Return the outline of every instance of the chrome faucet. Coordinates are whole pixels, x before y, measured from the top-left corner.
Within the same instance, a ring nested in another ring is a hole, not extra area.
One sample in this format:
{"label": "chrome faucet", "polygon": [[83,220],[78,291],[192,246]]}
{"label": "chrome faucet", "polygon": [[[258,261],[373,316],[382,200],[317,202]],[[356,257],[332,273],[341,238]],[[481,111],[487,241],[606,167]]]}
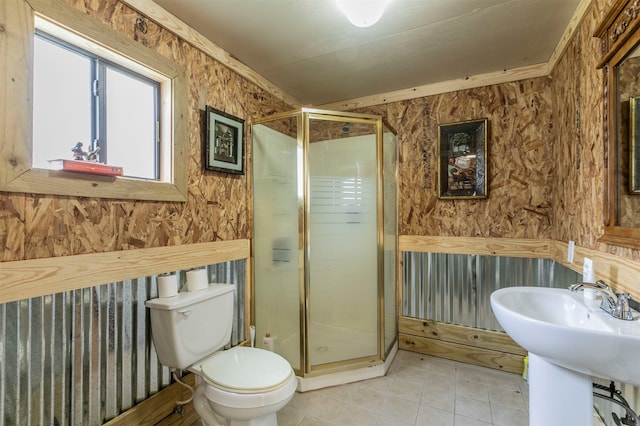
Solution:
{"label": "chrome faucet", "polygon": [[576,292],[587,288],[596,290],[601,293],[602,297],[601,308],[615,318],[623,320],[633,320],[633,314],[629,306],[630,295],[625,293],[617,294],[611,289],[611,287],[601,280],[597,280],[596,283],[589,283],[581,282],[575,283],[569,286],[569,290]]}

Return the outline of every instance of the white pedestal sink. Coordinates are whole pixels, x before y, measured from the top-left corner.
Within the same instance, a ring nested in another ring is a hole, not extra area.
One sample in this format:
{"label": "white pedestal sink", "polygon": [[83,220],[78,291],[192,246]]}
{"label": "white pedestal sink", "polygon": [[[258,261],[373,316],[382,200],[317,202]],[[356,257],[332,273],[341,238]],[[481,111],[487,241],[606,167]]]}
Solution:
{"label": "white pedestal sink", "polygon": [[533,353],[529,353],[529,426],[586,426],[594,424],[593,413],[593,392],[591,376],[570,370],[551,363]]}
{"label": "white pedestal sink", "polygon": [[593,400],[592,377],[595,376],[640,386],[640,322],[636,313],[633,321],[617,320],[597,307],[585,305],[582,294],[563,289],[528,287],[511,287],[495,291],[491,296],[491,305],[497,319],[513,340],[529,352],[529,391],[530,395],[529,426],[593,426]]}

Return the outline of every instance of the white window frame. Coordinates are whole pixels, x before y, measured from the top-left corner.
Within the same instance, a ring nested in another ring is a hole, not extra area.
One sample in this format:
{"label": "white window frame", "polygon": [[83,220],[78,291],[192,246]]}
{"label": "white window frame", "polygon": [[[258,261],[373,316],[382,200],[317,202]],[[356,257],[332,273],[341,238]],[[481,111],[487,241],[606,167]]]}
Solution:
{"label": "white window frame", "polygon": [[[6,79],[0,83],[0,99],[6,99],[8,104],[0,110],[0,191],[108,198],[185,202],[187,198],[188,94],[187,69],[58,0],[1,0],[8,3],[0,7],[0,11],[9,14],[3,20],[7,37],[7,49],[0,58],[0,69],[7,70]],[[110,177],[32,168],[32,141],[33,39],[36,28],[127,68],[161,82],[161,117],[160,182],[123,177]]]}

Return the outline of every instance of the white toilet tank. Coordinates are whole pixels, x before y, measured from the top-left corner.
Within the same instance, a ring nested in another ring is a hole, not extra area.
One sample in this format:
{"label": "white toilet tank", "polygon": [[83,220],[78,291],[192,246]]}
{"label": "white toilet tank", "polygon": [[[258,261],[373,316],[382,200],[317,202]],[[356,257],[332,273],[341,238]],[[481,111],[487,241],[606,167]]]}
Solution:
{"label": "white toilet tank", "polygon": [[151,325],[153,342],[160,362],[169,367],[184,369],[222,348],[229,342],[232,328],[234,300],[234,285],[226,284],[210,284],[207,289],[191,292],[181,292],[176,296],[168,298],[158,298],[147,301],[145,304],[150,310]]}

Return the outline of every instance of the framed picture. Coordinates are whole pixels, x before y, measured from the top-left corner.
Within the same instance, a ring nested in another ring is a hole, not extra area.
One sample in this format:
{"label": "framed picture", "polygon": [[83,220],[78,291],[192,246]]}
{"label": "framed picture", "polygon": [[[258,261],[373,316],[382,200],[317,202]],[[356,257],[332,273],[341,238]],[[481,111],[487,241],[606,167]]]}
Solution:
{"label": "framed picture", "polygon": [[477,199],[487,198],[487,177],[486,173],[487,157],[487,135],[488,119],[483,119],[438,125],[438,199]]}
{"label": "framed picture", "polygon": [[[630,105],[630,118],[629,159],[628,163],[629,171],[629,190],[630,194],[640,194],[640,97],[632,97],[629,99]],[[621,159],[619,163],[624,164],[624,160]]]}
{"label": "framed picture", "polygon": [[238,118],[225,113],[209,106],[206,106],[206,121],[205,148],[205,169],[209,170],[240,174],[244,174],[244,120]]}

